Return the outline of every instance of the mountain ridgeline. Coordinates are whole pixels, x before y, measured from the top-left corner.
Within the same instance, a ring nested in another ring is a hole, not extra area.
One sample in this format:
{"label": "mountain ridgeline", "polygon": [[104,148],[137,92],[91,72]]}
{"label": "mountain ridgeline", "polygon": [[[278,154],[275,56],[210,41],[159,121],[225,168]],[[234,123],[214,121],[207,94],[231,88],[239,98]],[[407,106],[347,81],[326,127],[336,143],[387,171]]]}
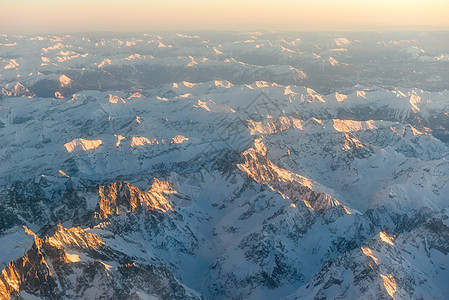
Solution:
{"label": "mountain ridgeline", "polygon": [[449,90],[449,46],[437,41],[448,40],[446,32],[424,33],[284,33],[278,32],[167,34],[24,36],[0,35],[0,275],[0,299],[447,299],[449,271]]}

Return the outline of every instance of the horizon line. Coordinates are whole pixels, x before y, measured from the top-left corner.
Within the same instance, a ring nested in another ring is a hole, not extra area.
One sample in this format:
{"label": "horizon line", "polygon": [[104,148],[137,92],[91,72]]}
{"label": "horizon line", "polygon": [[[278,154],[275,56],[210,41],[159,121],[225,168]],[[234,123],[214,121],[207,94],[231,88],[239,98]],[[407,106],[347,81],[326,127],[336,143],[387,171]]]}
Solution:
{"label": "horizon line", "polygon": [[449,32],[449,26],[391,26],[387,28],[374,28],[352,29],[271,29],[259,29],[255,28],[251,29],[155,29],[149,30],[145,29],[133,30],[77,30],[57,31],[53,32],[49,31],[24,32],[4,31],[5,32],[0,31],[0,35],[46,35],[69,34],[110,33],[125,34],[156,33],[173,33],[188,32],[192,33],[209,32],[238,33],[263,32],[264,33],[283,33],[281,32],[290,33],[288,32],[297,33],[372,33],[395,32]]}

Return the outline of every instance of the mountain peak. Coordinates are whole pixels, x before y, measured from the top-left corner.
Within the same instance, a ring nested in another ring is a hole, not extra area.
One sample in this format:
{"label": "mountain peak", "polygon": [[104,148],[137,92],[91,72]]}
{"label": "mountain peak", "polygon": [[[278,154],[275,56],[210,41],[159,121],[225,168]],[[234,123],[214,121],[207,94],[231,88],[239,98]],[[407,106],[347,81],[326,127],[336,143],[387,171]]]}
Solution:
{"label": "mountain peak", "polygon": [[61,75],[58,80],[59,80],[60,85],[63,86],[67,86],[71,84],[72,80],[68,77],[65,75]]}
{"label": "mountain peak", "polygon": [[133,212],[143,210],[158,210],[162,212],[173,210],[165,196],[166,193],[171,193],[175,192],[169,183],[155,179],[152,188],[147,192],[143,192],[138,188],[128,183],[122,182],[117,182],[99,187],[99,192],[100,198],[97,207],[96,216],[101,220],[106,219],[110,216],[118,215],[122,213]]}

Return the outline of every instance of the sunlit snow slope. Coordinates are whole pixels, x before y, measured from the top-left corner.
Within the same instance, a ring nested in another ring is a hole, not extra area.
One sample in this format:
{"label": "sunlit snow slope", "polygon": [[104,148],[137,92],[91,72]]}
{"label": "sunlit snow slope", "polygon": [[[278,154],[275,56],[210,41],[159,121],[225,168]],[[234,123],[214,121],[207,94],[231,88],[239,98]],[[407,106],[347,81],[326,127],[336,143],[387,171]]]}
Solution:
{"label": "sunlit snow slope", "polygon": [[305,34],[266,32],[243,33],[147,34],[97,34],[53,36],[0,36],[0,299],[434,299],[447,299],[449,271],[449,147],[447,143],[449,132],[449,46],[440,40],[449,40],[447,33],[391,33]]}

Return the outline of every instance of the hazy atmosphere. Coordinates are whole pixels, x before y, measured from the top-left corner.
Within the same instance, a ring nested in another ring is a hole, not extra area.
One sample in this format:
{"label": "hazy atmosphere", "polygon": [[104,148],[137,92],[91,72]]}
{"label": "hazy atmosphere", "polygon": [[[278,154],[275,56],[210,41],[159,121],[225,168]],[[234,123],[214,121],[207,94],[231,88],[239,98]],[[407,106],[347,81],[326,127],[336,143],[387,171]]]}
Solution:
{"label": "hazy atmosphere", "polygon": [[329,0],[305,1],[282,0],[278,1],[254,0],[230,1],[181,0],[155,1],[132,0],[128,1],[106,0],[92,1],[88,0],[68,1],[44,0],[40,1],[26,0],[2,0],[0,15],[0,31],[7,33],[48,33],[94,31],[134,31],[157,30],[297,30],[301,31],[344,30],[356,31],[361,30],[437,30],[449,28],[449,2],[444,0],[431,0],[361,1],[353,0],[333,1]]}
{"label": "hazy atmosphere", "polygon": [[398,0],[232,1],[174,1],[0,0],[0,300],[31,300],[270,300],[449,299],[449,0],[411,1]]}

